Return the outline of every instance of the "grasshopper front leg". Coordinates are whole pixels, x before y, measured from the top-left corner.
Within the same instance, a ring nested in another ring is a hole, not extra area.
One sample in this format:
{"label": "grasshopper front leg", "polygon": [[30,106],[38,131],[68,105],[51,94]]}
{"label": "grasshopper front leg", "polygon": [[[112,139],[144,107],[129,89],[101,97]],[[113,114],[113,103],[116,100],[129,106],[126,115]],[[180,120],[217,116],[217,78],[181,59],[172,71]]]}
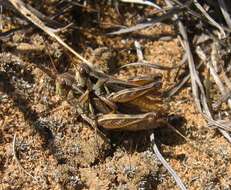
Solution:
{"label": "grasshopper front leg", "polygon": [[[87,100],[84,100],[84,102],[81,102],[80,100],[73,97],[68,99],[69,104],[74,105],[75,109],[75,110],[78,114],[83,120],[84,121],[88,123],[92,128],[93,129],[105,139],[107,139],[104,133],[99,129],[95,114],[92,107],[91,103]],[[85,94],[86,96],[86,93]]]}

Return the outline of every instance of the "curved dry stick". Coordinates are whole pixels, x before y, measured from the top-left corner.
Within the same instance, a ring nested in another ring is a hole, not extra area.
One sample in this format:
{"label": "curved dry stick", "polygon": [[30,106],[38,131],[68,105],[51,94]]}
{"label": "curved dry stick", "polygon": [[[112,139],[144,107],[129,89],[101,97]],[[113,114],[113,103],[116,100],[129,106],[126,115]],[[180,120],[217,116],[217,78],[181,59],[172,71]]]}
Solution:
{"label": "curved dry stick", "polygon": [[154,133],[151,133],[150,138],[150,140],[153,146],[152,147],[153,150],[155,154],[160,161],[163,165],[168,171],[172,176],[177,184],[180,188],[182,190],[187,190],[187,189],[183,183],[180,178],[172,168],[167,162],[161,154],[155,142]]}

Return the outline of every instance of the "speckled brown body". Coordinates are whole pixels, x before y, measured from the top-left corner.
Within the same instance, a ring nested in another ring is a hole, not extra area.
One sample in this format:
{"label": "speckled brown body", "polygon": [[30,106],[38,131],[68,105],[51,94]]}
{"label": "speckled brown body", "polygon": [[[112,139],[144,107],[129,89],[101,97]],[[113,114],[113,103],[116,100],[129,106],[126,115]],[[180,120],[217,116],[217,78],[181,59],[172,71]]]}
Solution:
{"label": "speckled brown body", "polygon": [[97,121],[99,125],[106,129],[113,130],[119,130],[132,131],[136,131],[152,129],[159,127],[164,123],[164,122],[165,121],[160,118],[158,113],[154,112],[147,112],[149,113],[141,114],[132,114],[134,115],[126,114],[108,114],[102,115],[98,117]]}

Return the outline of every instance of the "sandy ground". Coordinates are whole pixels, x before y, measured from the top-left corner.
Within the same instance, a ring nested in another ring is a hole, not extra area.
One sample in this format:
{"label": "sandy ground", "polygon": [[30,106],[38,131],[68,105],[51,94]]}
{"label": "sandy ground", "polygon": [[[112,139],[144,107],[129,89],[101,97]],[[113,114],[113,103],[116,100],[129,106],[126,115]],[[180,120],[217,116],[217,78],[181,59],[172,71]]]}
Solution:
{"label": "sandy ground", "polygon": [[[167,171],[161,164],[152,151],[149,139],[150,131],[138,132],[109,132],[107,140],[96,134],[94,130],[79,118],[73,110],[74,106],[69,104],[55,93],[55,81],[35,65],[40,64],[54,71],[47,53],[47,43],[51,54],[63,54],[62,48],[55,42],[48,38],[41,32],[35,30],[26,34],[18,33],[7,40],[2,41],[0,57],[0,189],[4,190],[11,189],[117,189],[121,190],[130,189],[149,190],[178,189],[174,181]],[[170,99],[166,99],[165,103],[169,105],[168,115],[175,114],[185,119],[182,125],[176,127],[185,136],[186,140],[181,137],[170,128],[160,128],[154,130],[158,146],[162,154],[190,190],[199,189],[219,189],[226,190],[231,189],[231,146],[218,131],[207,127],[206,123],[195,108],[192,96],[190,84],[188,84],[178,93]],[[166,24],[161,24],[133,34],[113,37],[104,35],[110,25],[120,24],[121,20],[113,9],[106,7],[102,7],[103,15],[101,19],[102,25],[95,27],[90,20],[96,15],[88,13],[76,15],[75,23],[81,30],[72,30],[65,35],[82,55],[88,59],[92,58],[92,51],[99,47],[109,47],[113,62],[116,66],[136,61],[137,57],[134,47],[134,40],[138,41],[142,46],[145,60],[167,66],[174,66],[180,63],[183,53],[179,40],[175,36],[174,26]],[[161,72],[154,69],[132,68],[121,71],[118,77],[123,78],[132,75],[154,74]],[[176,69],[168,72],[162,70],[163,80],[163,91],[171,87],[175,83]],[[132,8],[128,8],[124,23],[130,25],[137,19],[139,14],[132,12]],[[73,60],[62,55],[62,64],[58,65],[60,72]],[[93,63],[103,66],[109,62],[108,57],[101,56]],[[14,159],[12,145],[14,133],[16,136],[16,153],[20,164]],[[11,20],[4,20],[6,29],[15,27]],[[171,40],[162,40],[162,36],[172,36]],[[183,75],[187,66],[183,66],[179,74]],[[146,14],[152,11],[147,10]]]}

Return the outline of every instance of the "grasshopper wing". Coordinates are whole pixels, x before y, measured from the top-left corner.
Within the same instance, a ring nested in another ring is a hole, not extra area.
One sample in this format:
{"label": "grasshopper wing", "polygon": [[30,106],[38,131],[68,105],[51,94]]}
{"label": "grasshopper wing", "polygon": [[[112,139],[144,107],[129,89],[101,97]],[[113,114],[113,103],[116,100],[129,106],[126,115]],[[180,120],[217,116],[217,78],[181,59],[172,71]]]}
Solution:
{"label": "grasshopper wing", "polygon": [[128,114],[107,114],[99,116],[97,121],[99,125],[100,126],[106,129],[111,130],[115,130],[136,131],[152,129],[159,127],[164,123],[164,120],[160,118],[158,114],[154,112],[147,112],[149,113],[141,114],[136,114],[132,115]]}
{"label": "grasshopper wing", "polygon": [[160,87],[161,83],[159,80],[158,82],[154,82],[147,85],[142,86],[138,87],[130,88],[126,89],[113,93],[108,96],[108,99],[113,102],[116,102],[123,103],[131,101],[137,98],[146,94],[151,91],[158,90]]}

